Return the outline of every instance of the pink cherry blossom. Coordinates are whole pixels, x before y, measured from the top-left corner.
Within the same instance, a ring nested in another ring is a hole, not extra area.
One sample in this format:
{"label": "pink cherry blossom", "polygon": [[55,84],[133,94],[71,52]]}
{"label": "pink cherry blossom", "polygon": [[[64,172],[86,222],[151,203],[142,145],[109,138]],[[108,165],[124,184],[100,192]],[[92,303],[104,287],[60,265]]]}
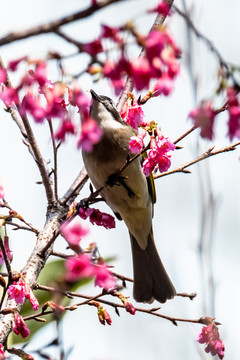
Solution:
{"label": "pink cherry blossom", "polygon": [[31,288],[30,287],[26,281],[25,284],[25,296],[29,301],[33,309],[34,310],[40,309],[39,308],[39,303]]}
{"label": "pink cherry blossom", "polygon": [[[7,257],[10,262],[12,261],[12,253],[9,247],[9,240],[8,236],[5,236],[4,239],[4,246]],[[0,251],[0,265],[1,265],[5,262],[3,254],[1,250]]]}
{"label": "pink cherry blossom", "polygon": [[1,183],[0,184],[0,208],[3,204],[3,200],[5,195],[4,193],[4,189]]}
{"label": "pink cherry blossom", "polygon": [[3,86],[2,91],[0,94],[0,99],[4,102],[6,106],[11,106],[13,103],[18,104],[19,102],[18,94],[16,90],[16,89],[9,87]]}
{"label": "pink cherry blossom", "polygon": [[144,161],[142,167],[143,172],[146,176],[147,177],[152,173],[156,165],[156,163],[154,159],[150,157],[147,157]]}
{"label": "pink cherry blossom", "polygon": [[199,127],[200,129],[200,134],[202,138],[206,138],[212,140],[214,135],[213,130],[214,122],[216,114],[217,113],[213,110],[211,101],[203,101],[199,107],[195,109],[190,112],[189,117],[193,120],[194,126]]}
{"label": "pink cherry blossom", "polygon": [[174,83],[172,78],[167,75],[169,74],[163,74],[159,79],[154,85],[151,91],[153,92],[153,96],[157,96],[162,95],[167,96],[172,93],[174,87]]}
{"label": "pink cherry blossom", "polygon": [[164,172],[168,171],[168,170],[171,165],[171,159],[170,161],[171,156],[169,155],[163,155],[158,157],[157,163],[159,170],[161,173]]}
{"label": "pink cherry blossom", "polygon": [[146,131],[141,131],[143,132],[139,132],[137,136],[132,136],[130,141],[129,144],[129,149],[133,154],[137,152],[141,153],[141,152],[143,148],[143,144],[144,146],[143,140],[147,133]]}
{"label": "pink cherry blossom", "polygon": [[147,60],[145,56],[141,57],[137,58],[139,59],[134,59],[131,63],[131,76],[134,82],[137,91],[139,91],[145,88],[149,88],[149,83],[152,76],[152,70],[149,63],[148,58]]}
{"label": "pink cherry blossom", "polygon": [[82,221],[75,219],[69,223],[67,222],[63,223],[60,230],[61,234],[67,241],[70,245],[75,245],[73,246],[79,245],[79,243],[83,237],[87,235],[89,233],[89,229]]}
{"label": "pink cherry blossom", "polygon": [[[89,218],[90,222],[94,225],[95,224],[99,226],[103,226],[107,229],[115,228],[115,221],[114,217],[106,213],[102,212],[101,212],[97,209],[92,208],[88,208],[85,213]],[[81,217],[81,214],[80,215]]]}
{"label": "pink cherry blossom", "polygon": [[171,142],[169,138],[165,138],[162,133],[160,129],[155,129],[155,132],[157,136],[157,140],[154,134],[151,137],[150,146],[150,150],[148,153],[148,157],[144,160],[142,169],[147,178],[155,168],[156,167],[158,168],[160,172],[166,172],[169,168],[171,164],[171,156],[167,152],[175,150],[175,145]]}
{"label": "pink cherry blossom", "polygon": [[86,209],[82,207],[80,207],[79,210],[79,216],[84,220],[86,220],[87,219],[89,215],[86,213]]}
{"label": "pink cherry blossom", "polygon": [[19,335],[19,334],[24,338],[29,337],[27,336],[31,333],[30,332],[25,323],[22,317],[22,316],[19,315],[19,313],[15,313],[14,316],[14,321],[12,329],[15,334]]}
{"label": "pink cherry blossom", "polygon": [[0,68],[0,83],[5,83],[7,79],[7,74],[5,69],[4,68]]}
{"label": "pink cherry blossom", "polygon": [[26,116],[26,112],[27,112],[32,115],[35,121],[39,123],[43,122],[43,121],[46,116],[46,112],[44,108],[41,99],[42,98],[38,95],[34,95],[30,90],[24,97],[21,104],[20,109],[20,113],[22,116]]}
{"label": "pink cherry blossom", "polygon": [[117,62],[115,62],[112,60],[108,59],[105,63],[103,69],[103,75],[111,80],[112,85],[116,94],[119,94],[122,89],[123,89],[124,85],[124,76],[129,75],[130,75],[131,70],[131,66],[129,62],[123,54]]}
{"label": "pink cherry blossom", "polygon": [[79,112],[84,118],[84,119],[88,117],[90,105],[90,98],[75,84],[73,88],[74,89],[68,89],[69,95],[69,103],[73,106],[77,106],[79,110]]}
{"label": "pink cherry blossom", "polygon": [[120,28],[118,27],[112,27],[102,24],[101,27],[102,27],[101,36],[103,38],[109,38],[118,43],[122,42],[121,41],[121,37],[120,39],[119,34]]}
{"label": "pink cherry blossom", "polygon": [[157,57],[161,56],[161,53],[164,48],[168,42],[168,40],[166,36],[166,32],[154,30],[150,32],[146,39],[146,57],[149,61],[151,64],[155,57]]}
{"label": "pink cherry blossom", "polygon": [[21,62],[27,59],[27,57],[25,56],[18,59],[14,60],[13,60],[8,63],[8,69],[12,71],[16,71],[18,67]]}
{"label": "pink cherry blossom", "polygon": [[9,298],[10,300],[13,299],[19,304],[23,304],[25,300],[26,295],[25,286],[25,285],[22,279],[21,278],[18,282],[14,282],[13,285],[10,286],[7,292],[8,292]]}
{"label": "pink cherry blossom", "polygon": [[60,127],[56,133],[55,134],[55,138],[62,141],[65,141],[65,138],[67,134],[74,134],[75,132],[75,126],[70,118],[66,118],[68,119],[62,121]]}
{"label": "pink cherry blossom", "polygon": [[205,349],[205,350],[208,354],[210,352],[212,356],[218,355],[219,359],[223,359],[224,355],[224,352],[225,348],[222,339],[219,338],[219,334],[218,327],[212,322],[207,326],[202,328],[202,331],[199,336],[197,340],[200,344],[206,343],[207,345]]}
{"label": "pink cherry blossom", "polygon": [[[159,133],[158,138],[157,142],[156,140],[156,145],[158,149],[158,153],[160,154],[164,154],[170,151],[174,151],[176,147],[174,143],[172,143],[170,139],[167,137],[165,137]],[[156,131],[158,131],[157,129]]]}
{"label": "pink cherry blossom", "polygon": [[0,344],[0,360],[5,360],[6,359],[5,356],[3,348],[3,346],[4,345]]}
{"label": "pink cherry blossom", "polygon": [[168,5],[166,1],[160,1],[157,6],[152,9],[151,9],[147,11],[151,13],[154,12],[158,12],[156,13],[160,14],[164,16],[167,16],[168,15],[170,10],[170,6]]}
{"label": "pink cherry blossom", "polygon": [[142,109],[142,106],[137,103],[137,100],[133,99],[133,102],[132,100],[128,100],[124,105],[121,111],[121,115],[124,121],[130,125],[136,130],[137,130],[139,125],[141,125],[143,121],[144,113]]}
{"label": "pink cherry blossom", "polygon": [[101,39],[97,39],[93,41],[92,42],[86,43],[82,45],[82,51],[83,51],[94,57],[99,53],[103,51],[102,42],[101,44]]}
{"label": "pink cherry blossom", "polygon": [[73,282],[82,278],[86,278],[91,277],[95,274],[95,269],[90,259],[87,255],[83,254],[79,254],[79,255],[72,257],[68,258],[66,261],[66,267],[67,271],[66,278],[68,281]]}
{"label": "pink cherry blossom", "polygon": [[41,87],[45,85],[48,81],[47,76],[47,66],[45,61],[40,61],[36,66],[34,71],[33,69],[29,70],[29,75],[33,77],[33,78],[40,86]]}
{"label": "pink cherry blossom", "polygon": [[227,110],[229,115],[228,124],[228,135],[231,141],[234,137],[240,138],[240,106],[236,91],[232,88],[228,88],[227,90],[228,102]]}
{"label": "pink cherry blossom", "polygon": [[116,282],[112,274],[108,268],[106,264],[102,263],[104,264],[96,265],[95,268],[95,286],[98,286],[103,288],[108,291],[116,288]]}
{"label": "pink cherry blossom", "polygon": [[90,152],[93,150],[93,146],[98,143],[101,138],[102,134],[102,131],[95,121],[90,117],[89,117],[82,122],[82,128],[79,140],[78,141],[78,147],[83,147],[81,148],[85,151]]}

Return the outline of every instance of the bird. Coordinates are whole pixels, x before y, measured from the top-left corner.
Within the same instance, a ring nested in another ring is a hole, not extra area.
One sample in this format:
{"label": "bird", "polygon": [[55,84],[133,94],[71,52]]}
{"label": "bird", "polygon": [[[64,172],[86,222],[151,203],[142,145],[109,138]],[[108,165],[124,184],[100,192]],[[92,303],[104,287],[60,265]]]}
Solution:
{"label": "bird", "polygon": [[100,194],[118,219],[124,221],[128,229],[130,235],[133,267],[133,297],[137,302],[150,303],[156,300],[164,304],[168,299],[172,299],[176,294],[175,288],[167,273],[158,253],[154,240],[152,224],[154,196],[155,190],[154,186],[153,175],[148,178],[143,174],[141,166],[142,162],[141,156],[137,157],[127,165],[121,173],[120,171],[126,162],[132,155],[129,149],[129,142],[131,137],[136,135],[136,131],[128,124],[123,120],[112,99],[103,95],[98,95],[95,91],[91,89],[92,103],[90,107],[90,115],[96,122],[102,131],[102,136],[99,142],[94,145],[91,152],[82,150],[83,161],[90,180],[96,189],[103,188]]}

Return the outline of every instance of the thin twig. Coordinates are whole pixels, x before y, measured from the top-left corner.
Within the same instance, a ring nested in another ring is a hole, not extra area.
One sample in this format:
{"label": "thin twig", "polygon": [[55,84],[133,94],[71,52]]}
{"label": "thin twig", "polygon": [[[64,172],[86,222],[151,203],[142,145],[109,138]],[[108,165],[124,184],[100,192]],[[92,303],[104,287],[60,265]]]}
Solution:
{"label": "thin twig", "polygon": [[[98,302],[112,307],[116,309],[117,308],[125,308],[124,304],[120,304],[100,298],[105,295],[114,295],[114,293],[105,294],[101,293],[93,297],[90,296],[69,291],[64,291],[60,289],[55,288],[38,284],[36,284],[36,289],[53,292],[56,293],[60,293],[65,295],[69,295],[74,297],[78,297],[86,299],[85,301],[72,305],[69,307],[65,307],[64,310],[73,310],[76,306],[78,307],[84,305],[97,306],[92,301],[98,299]],[[201,323],[205,324],[204,318],[196,319],[188,319],[171,317],[166,315],[161,314],[156,312],[160,308],[152,309],[146,309],[135,307],[136,312],[141,312],[158,317],[162,318],[171,322],[175,325],[179,322]],[[36,317],[42,316],[48,314],[41,312],[36,314],[25,317],[24,320],[34,319]],[[54,311],[48,311],[48,313],[52,313]]]}
{"label": "thin twig", "polygon": [[[19,220],[29,227],[30,228],[26,230],[28,230],[32,231],[37,234],[39,231],[28,222],[11,207],[8,202],[7,202],[4,198],[2,207],[7,209],[9,210],[9,214],[8,218],[15,218]],[[21,227],[16,224],[13,225],[20,227],[18,228],[27,229],[25,227]],[[8,223],[12,224],[14,223],[10,222]],[[7,218],[6,221],[7,223]]]}
{"label": "thin twig", "polygon": [[0,46],[24,39],[34,36],[54,32],[60,27],[81,19],[88,17],[97,11],[106,7],[110,5],[125,0],[103,0],[105,1],[100,1],[84,10],[75,13],[42,25],[31,28],[24,31],[18,32],[13,32],[1,38],[0,39]]}
{"label": "thin twig", "polygon": [[10,262],[7,255],[4,244],[2,237],[1,235],[0,238],[0,245],[1,251],[3,256],[7,271],[8,275],[8,285],[6,286],[4,286],[1,298],[0,305],[0,309],[2,309],[2,307],[6,294],[8,286],[12,283],[13,276]]}
{"label": "thin twig", "polygon": [[154,176],[154,179],[157,179],[164,176],[170,175],[170,174],[182,172],[183,173],[190,173],[190,171],[185,169],[192,165],[212,156],[230,151],[232,151],[236,149],[236,147],[240,145],[240,142],[238,142],[234,144],[226,147],[219,150],[213,151],[214,147],[214,146],[209,149],[204,153],[198,157],[184,165],[180,167],[161,174]]}
{"label": "thin twig", "polygon": [[182,11],[175,5],[174,4],[174,9],[179,15],[183,17],[187,24],[190,29],[191,27],[191,29],[197,37],[198,38],[204,41],[205,43],[209,48],[216,56],[219,62],[220,66],[224,67],[227,73],[227,75],[229,75],[233,78],[234,82],[236,82],[234,78],[232,73],[228,69],[232,67],[225,60],[219,51],[214,45],[212,41],[211,41],[197,29],[193,22],[188,15]]}
{"label": "thin twig", "polygon": [[10,285],[12,281],[12,272],[11,265],[9,260],[5,249],[3,240],[1,236],[0,237],[0,246],[3,256],[6,267],[8,274],[8,281]]}
{"label": "thin twig", "polygon": [[178,142],[179,142],[184,138],[194,131],[197,127],[194,126],[191,128],[178,138],[174,141],[175,146]]}
{"label": "thin twig", "polygon": [[46,166],[43,158],[41,154],[36,140],[30,124],[27,117],[23,116],[22,118],[24,125],[28,138],[29,143],[30,143],[34,153],[37,165],[41,175],[46,194],[47,198],[49,204],[53,205],[54,204],[56,199],[55,198],[54,194]]}
{"label": "thin twig", "polygon": [[65,259],[66,259],[72,256],[73,255],[68,255],[60,252],[54,251],[52,251],[51,254],[53,256],[59,257]]}
{"label": "thin twig", "polygon": [[31,228],[23,226],[20,225],[11,221],[7,221],[6,219],[5,223],[8,225],[16,227],[11,230],[15,230],[13,231],[18,230],[24,230],[32,232],[36,234],[38,233],[38,230],[34,230]]}
{"label": "thin twig", "polygon": [[57,170],[58,172],[57,163],[57,147],[56,145],[54,133],[52,124],[52,120],[50,119],[48,119],[48,121],[51,137],[53,151],[54,165],[54,172],[53,170],[54,176],[54,189],[55,199],[58,200],[58,187]]}

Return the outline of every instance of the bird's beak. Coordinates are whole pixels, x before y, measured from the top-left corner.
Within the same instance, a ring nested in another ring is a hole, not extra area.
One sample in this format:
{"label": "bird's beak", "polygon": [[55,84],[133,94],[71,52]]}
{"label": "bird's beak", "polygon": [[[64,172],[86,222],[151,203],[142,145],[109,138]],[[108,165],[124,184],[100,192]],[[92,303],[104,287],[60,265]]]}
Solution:
{"label": "bird's beak", "polygon": [[93,99],[98,101],[101,102],[101,98],[100,97],[94,90],[90,89],[90,93],[91,93]]}

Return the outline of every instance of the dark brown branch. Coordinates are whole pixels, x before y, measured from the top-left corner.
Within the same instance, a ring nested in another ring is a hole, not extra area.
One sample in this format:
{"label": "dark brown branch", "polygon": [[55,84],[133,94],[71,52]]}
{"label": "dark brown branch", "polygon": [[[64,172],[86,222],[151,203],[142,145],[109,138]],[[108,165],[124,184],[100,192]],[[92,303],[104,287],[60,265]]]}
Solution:
{"label": "dark brown branch", "polygon": [[[7,208],[9,211],[9,216],[5,217],[6,219],[6,223],[8,223],[16,226],[19,228],[21,228],[27,230],[32,231],[37,234],[38,232],[39,231],[35,228],[20,215],[14,210],[13,209],[5,199],[4,198],[3,203],[2,207],[4,208]],[[16,224],[12,224],[14,223],[7,220],[10,218],[10,219],[14,218],[17,219],[22,222],[26,225],[28,226],[28,228],[22,227]]]}
{"label": "dark brown branch", "polygon": [[[48,204],[54,205],[53,204],[55,200],[53,191],[48,174],[48,171],[43,158],[41,154],[34,135],[30,124],[28,120],[27,116],[20,116],[19,109],[19,105],[15,107],[17,110],[13,109],[13,107],[9,107],[8,110],[14,120],[18,126],[24,138],[27,142],[36,163],[40,172],[45,189],[46,195],[48,200]],[[7,77],[6,87],[11,87],[11,83],[9,77]],[[0,57],[0,68],[6,69],[3,62]]]}
{"label": "dark brown branch", "polygon": [[214,146],[209,149],[204,153],[203,154],[184,165],[180,167],[161,174],[154,176],[154,179],[157,179],[161,177],[175,173],[180,173],[178,172],[186,173],[190,173],[190,171],[185,169],[196,163],[206,159],[215,155],[227,152],[232,151],[236,149],[236,147],[240,145],[240,142],[238,142],[234,144],[226,147],[219,150],[213,151],[214,147]]}
{"label": "dark brown branch", "polygon": [[0,46],[24,39],[34,36],[38,35],[43,34],[54,32],[60,27],[78,20],[88,17],[97,11],[110,5],[125,0],[105,0],[97,2],[98,3],[76,13],[69,15],[57,20],[38,26],[19,32],[12,32],[5,36],[0,39]]}
{"label": "dark brown branch", "polygon": [[27,117],[23,115],[22,119],[27,135],[29,143],[30,143],[35,157],[38,168],[41,175],[46,194],[47,198],[49,204],[53,205],[54,204],[56,199],[55,198],[53,191],[48,174],[48,171],[45,165],[45,162],[41,154],[38,146],[33,132],[30,124]]}
{"label": "dark brown branch", "polygon": [[18,224],[11,221],[5,221],[6,224],[15,227],[11,230],[24,230],[32,232],[36,234],[38,231],[28,227],[22,226]]}
{"label": "dark brown branch", "polygon": [[[96,306],[92,301],[97,299],[99,303],[110,306],[114,308],[124,308],[125,310],[125,305],[102,299],[101,297],[105,295],[114,295],[114,293],[104,294],[99,294],[93,297],[90,296],[69,291],[64,291],[60,289],[55,288],[38,284],[37,283],[36,289],[53,292],[54,293],[60,293],[67,296],[69,295],[74,297],[78,297],[86,299],[85,301],[81,302],[65,308],[66,310],[70,310],[70,308],[77,307],[84,305],[90,305]],[[152,309],[146,309],[135,307],[136,312],[141,312],[158,317],[162,318],[171,322],[175,325],[177,325],[177,322],[181,322],[200,323],[205,324],[204,318],[194,319],[188,319],[171,317],[166,315],[160,314],[156,312],[160,308]],[[43,315],[47,315],[41,312],[42,313],[34,314],[23,319],[28,320]],[[51,311],[47,313],[53,313]]]}

